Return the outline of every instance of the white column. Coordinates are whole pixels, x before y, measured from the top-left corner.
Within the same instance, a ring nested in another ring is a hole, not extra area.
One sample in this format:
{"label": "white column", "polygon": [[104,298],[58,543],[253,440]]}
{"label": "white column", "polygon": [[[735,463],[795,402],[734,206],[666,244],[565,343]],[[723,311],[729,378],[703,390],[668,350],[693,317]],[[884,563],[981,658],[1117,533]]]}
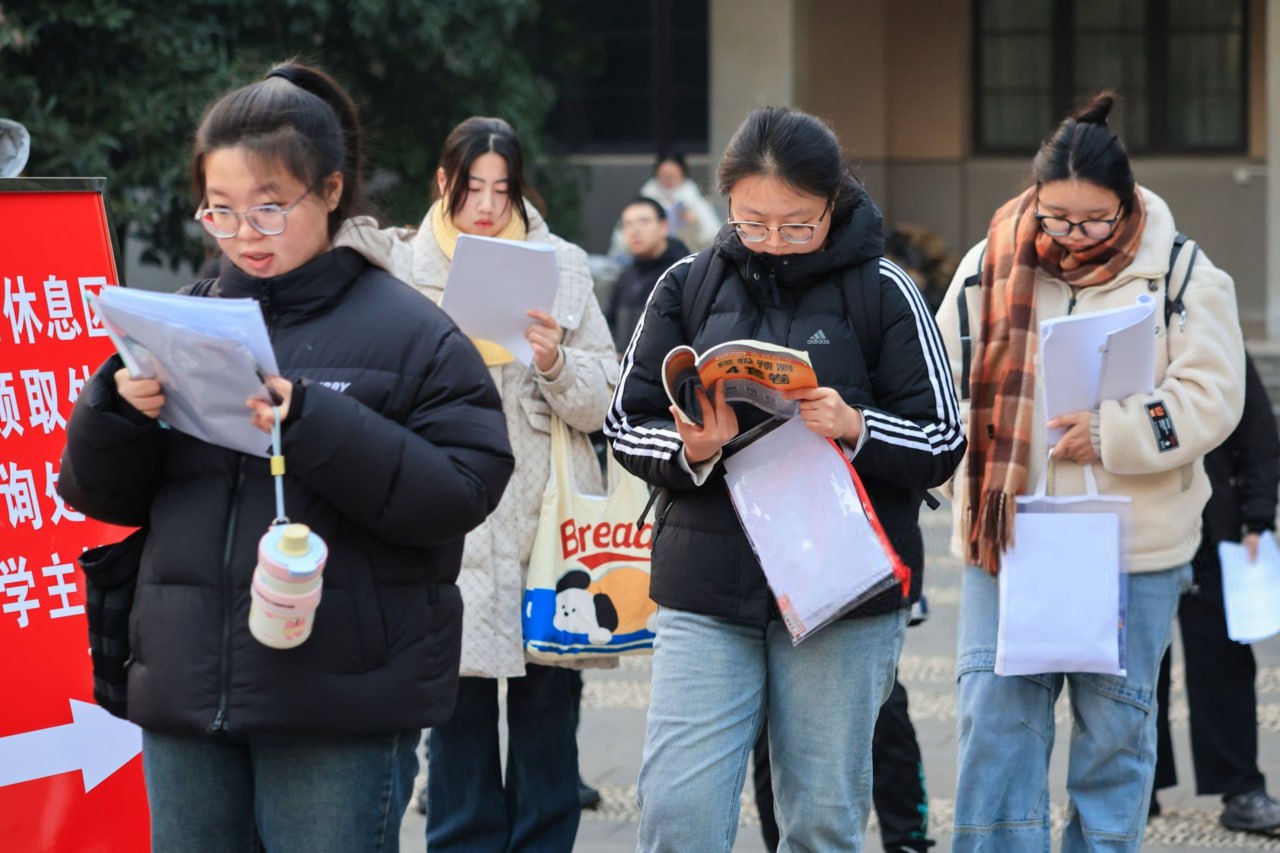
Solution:
{"label": "white column", "polygon": [[796,86],[796,6],[805,0],[710,0],[710,113],[709,156],[713,171],[729,139],[749,111],[759,105],[794,105]]}
{"label": "white column", "polygon": [[1267,128],[1266,265],[1266,302],[1267,336],[1272,340],[1280,340],[1280,0],[1266,0],[1266,124]]}

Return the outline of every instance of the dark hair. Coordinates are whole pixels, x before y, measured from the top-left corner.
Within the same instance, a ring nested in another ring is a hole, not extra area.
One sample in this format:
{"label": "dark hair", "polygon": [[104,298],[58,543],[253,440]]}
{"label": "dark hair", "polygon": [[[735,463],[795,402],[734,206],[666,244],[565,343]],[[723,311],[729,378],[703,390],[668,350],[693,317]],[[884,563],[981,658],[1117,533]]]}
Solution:
{"label": "dark hair", "polygon": [[623,212],[630,207],[638,205],[646,205],[652,208],[656,215],[659,221],[665,221],[667,217],[666,211],[660,203],[653,199],[646,196],[636,196],[625,204],[622,209]]}
{"label": "dark hair", "polygon": [[656,157],[654,165],[654,173],[665,162],[671,162],[677,165],[680,169],[683,175],[688,179],[689,173],[688,166],[682,153],[674,150],[665,150],[659,152]]}
{"label": "dark hair", "polygon": [[526,191],[523,172],[523,150],[514,130],[504,119],[493,117],[471,117],[458,124],[445,139],[438,166],[443,170],[448,193],[447,204],[450,217],[456,216],[465,203],[468,193],[470,169],[475,160],[486,153],[495,153],[506,161],[508,173],[508,197],[515,211],[528,229],[529,221],[524,202]]}
{"label": "dark hair", "polygon": [[744,178],[773,176],[801,192],[821,197],[835,204],[832,218],[842,220],[849,215],[863,194],[861,186],[848,166],[836,135],[823,121],[807,113],[790,107],[772,106],[757,108],[750,113],[730,139],[718,168],[718,189],[728,199],[734,186]]}
{"label": "dark hair", "polygon": [[257,159],[279,164],[310,189],[319,189],[327,177],[337,171],[343,175],[343,190],[337,206],[328,216],[328,230],[331,237],[346,218],[368,211],[362,184],[361,131],[354,102],[335,80],[321,70],[291,60],[274,66],[263,79],[223,95],[206,110],[196,133],[191,165],[194,190],[198,204],[205,196],[205,160],[212,151],[241,146]]}
{"label": "dark hair", "polygon": [[1119,197],[1123,212],[1128,215],[1132,208],[1135,189],[1135,180],[1125,146],[1107,124],[1107,117],[1115,101],[1112,91],[1103,91],[1092,97],[1089,102],[1066,118],[1041,145],[1033,164],[1033,176],[1036,186],[1059,180],[1083,180],[1112,191]]}

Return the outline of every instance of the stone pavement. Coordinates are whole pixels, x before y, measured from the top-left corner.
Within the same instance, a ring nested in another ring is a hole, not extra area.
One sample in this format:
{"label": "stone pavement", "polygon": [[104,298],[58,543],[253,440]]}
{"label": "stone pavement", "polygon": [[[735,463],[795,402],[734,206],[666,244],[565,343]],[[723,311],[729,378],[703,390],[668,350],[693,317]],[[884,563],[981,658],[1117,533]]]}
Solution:
{"label": "stone pavement", "polygon": [[[931,620],[908,631],[899,677],[909,691],[911,713],[924,755],[930,796],[931,835],[939,842],[935,850],[946,851],[950,845],[949,829],[955,794],[955,738],[954,651],[960,575],[959,563],[947,555],[950,517],[945,507],[935,512],[922,511],[927,551],[926,591],[931,611]],[[629,658],[617,670],[586,673],[580,741],[583,777],[602,791],[601,809],[584,813],[575,851],[582,853],[620,853],[634,851],[638,816],[633,789],[640,762],[648,698],[649,658]],[[1174,681],[1171,714],[1181,785],[1160,793],[1164,814],[1149,824],[1143,849],[1152,853],[1201,850],[1280,850],[1280,839],[1228,832],[1216,823],[1221,804],[1217,796],[1195,796],[1179,653],[1175,651]],[[1261,768],[1271,779],[1273,793],[1280,789],[1280,640],[1274,639],[1257,645]],[[1060,830],[1065,808],[1065,745],[1069,723],[1066,699],[1058,703],[1059,732],[1052,767],[1055,829]],[[755,806],[749,787],[742,795],[743,809],[735,851],[763,852]],[[402,851],[420,853],[425,849],[423,817],[411,808],[402,825]],[[873,817],[865,849],[871,853],[881,852]]]}

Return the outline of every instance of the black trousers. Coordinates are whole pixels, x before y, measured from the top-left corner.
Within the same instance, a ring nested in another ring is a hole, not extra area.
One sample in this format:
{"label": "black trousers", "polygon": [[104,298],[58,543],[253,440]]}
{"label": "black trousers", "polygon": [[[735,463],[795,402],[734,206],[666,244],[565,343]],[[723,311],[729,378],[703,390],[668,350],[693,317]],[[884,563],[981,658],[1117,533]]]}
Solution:
{"label": "black trousers", "polygon": [[[1266,782],[1257,765],[1256,665],[1251,646],[1231,641],[1227,634],[1220,569],[1215,565],[1196,568],[1199,590],[1181,596],[1178,614],[1184,656],[1194,770],[1197,794],[1221,794],[1227,797],[1262,788]],[[1156,789],[1170,787],[1178,783],[1168,719],[1171,662],[1167,651],[1160,670],[1158,693]]]}
{"label": "black trousers", "polygon": [[[928,821],[928,800],[924,780],[924,769],[915,731],[908,714],[908,697],[905,689],[896,678],[890,696],[881,708],[873,733],[872,755],[873,767],[873,803],[880,825],[882,846],[887,853],[926,850],[936,843],[927,837]],[[753,747],[753,781],[765,844],[770,851],[777,851],[780,837],[774,811],[766,721]]]}

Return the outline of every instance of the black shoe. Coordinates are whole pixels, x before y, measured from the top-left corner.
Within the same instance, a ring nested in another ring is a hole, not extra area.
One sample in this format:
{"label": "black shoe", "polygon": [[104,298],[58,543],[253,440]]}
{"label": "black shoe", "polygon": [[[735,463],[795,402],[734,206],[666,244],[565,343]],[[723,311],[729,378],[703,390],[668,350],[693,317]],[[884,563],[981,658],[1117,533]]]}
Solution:
{"label": "black shoe", "polygon": [[1220,821],[1223,826],[1233,831],[1262,832],[1280,828],[1280,803],[1267,794],[1263,787],[1253,791],[1226,798]]}
{"label": "black shoe", "polygon": [[1161,815],[1162,811],[1161,806],[1154,791],[1153,791],[1150,799],[1149,808],[1147,819],[1149,821],[1153,818]]}
{"label": "black shoe", "polygon": [[601,797],[598,790],[590,786],[580,779],[578,789],[579,794],[580,808],[586,810],[594,810],[598,808],[601,801]]}

